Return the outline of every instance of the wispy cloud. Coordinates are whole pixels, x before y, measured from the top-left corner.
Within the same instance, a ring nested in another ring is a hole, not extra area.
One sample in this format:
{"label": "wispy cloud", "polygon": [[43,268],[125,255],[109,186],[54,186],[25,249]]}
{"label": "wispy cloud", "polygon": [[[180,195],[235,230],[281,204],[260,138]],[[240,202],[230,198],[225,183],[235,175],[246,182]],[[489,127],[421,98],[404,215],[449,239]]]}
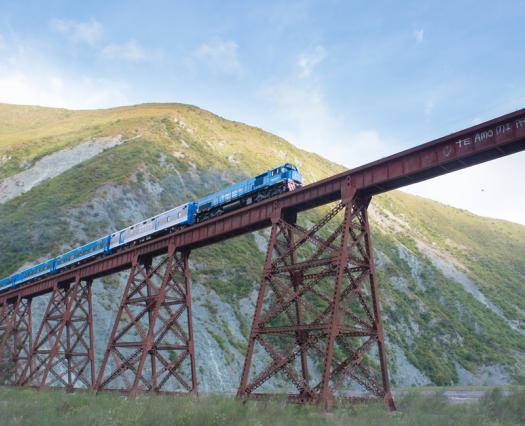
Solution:
{"label": "wispy cloud", "polygon": [[51,27],[72,41],[78,43],[84,43],[88,45],[107,59],[116,60],[122,60],[132,62],[139,62],[161,58],[162,53],[159,49],[149,50],[145,49],[134,40],[130,40],[123,43],[112,43],[104,40],[103,33],[103,26],[98,21],[92,20],[83,22],[67,19],[54,19],[50,21]]}
{"label": "wispy cloud", "polygon": [[427,116],[431,114],[433,110],[435,105],[434,100],[430,99],[425,103],[424,112],[426,116],[427,114]]}
{"label": "wispy cloud", "polygon": [[[389,153],[390,147],[380,136],[378,131],[374,129],[357,129],[350,124],[347,117],[342,117],[327,101],[319,84],[313,84],[308,80],[288,80],[262,88],[259,93],[260,97],[271,105],[269,109],[274,114],[273,121],[278,123],[276,128],[270,129],[302,149],[320,153],[325,157],[340,164],[350,167],[356,166],[365,162],[374,160]],[[352,154],[359,151],[359,158]]]}
{"label": "wispy cloud", "polygon": [[53,29],[65,35],[73,41],[78,42],[86,43],[91,46],[95,46],[102,39],[103,31],[102,25],[97,20],[92,20],[83,22],[72,20],[57,19],[56,18],[51,20],[50,24]]}
{"label": "wispy cloud", "polygon": [[105,46],[101,51],[104,56],[110,59],[123,60],[134,62],[138,62],[150,60],[158,58],[161,56],[161,50],[147,51],[136,42],[132,40],[121,44],[112,43]]}
{"label": "wispy cloud", "polygon": [[[101,78],[91,75],[82,75],[66,72],[58,65],[40,54],[39,50],[26,43],[22,44],[10,45],[8,54],[0,56],[0,102],[19,104],[25,104],[82,109],[99,108],[126,104],[130,101],[127,95],[129,88],[123,81],[112,79]],[[33,72],[38,68],[38,73]]]}
{"label": "wispy cloud", "polygon": [[520,153],[482,164],[421,182],[404,188],[406,192],[426,197],[460,208],[466,209],[476,214],[485,216],[501,218],[525,225],[525,204],[520,201],[520,197],[509,196],[512,192],[501,189],[508,187],[509,182],[525,182],[524,154]]}
{"label": "wispy cloud", "polygon": [[219,38],[214,39],[201,44],[194,52],[192,56],[204,64],[212,70],[228,74],[237,74],[241,73],[242,69],[238,56],[239,45],[235,42],[230,40],[223,40]]}
{"label": "wispy cloud", "polygon": [[300,68],[300,72],[299,77],[304,78],[309,77],[312,73],[315,67],[322,62],[325,57],[326,51],[323,46],[316,46],[315,48],[304,52],[299,55],[297,60],[297,64]]}
{"label": "wispy cloud", "polygon": [[424,29],[422,28],[420,29],[414,30],[414,31],[413,35],[417,44],[419,44],[423,42],[424,40]]}

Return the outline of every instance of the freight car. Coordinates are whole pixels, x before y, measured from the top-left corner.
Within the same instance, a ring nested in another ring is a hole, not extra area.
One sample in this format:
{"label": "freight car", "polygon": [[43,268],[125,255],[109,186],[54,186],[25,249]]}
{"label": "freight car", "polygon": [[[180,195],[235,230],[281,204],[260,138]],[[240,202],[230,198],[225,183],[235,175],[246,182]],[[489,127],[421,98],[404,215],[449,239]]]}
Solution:
{"label": "freight car", "polygon": [[161,233],[171,232],[207,220],[225,213],[277,195],[284,192],[294,190],[302,185],[302,176],[294,165],[287,163],[280,166],[211,194],[197,200],[184,204],[111,234],[42,263],[0,280],[0,292],[74,266],[96,257],[110,254],[120,249],[146,240]]}

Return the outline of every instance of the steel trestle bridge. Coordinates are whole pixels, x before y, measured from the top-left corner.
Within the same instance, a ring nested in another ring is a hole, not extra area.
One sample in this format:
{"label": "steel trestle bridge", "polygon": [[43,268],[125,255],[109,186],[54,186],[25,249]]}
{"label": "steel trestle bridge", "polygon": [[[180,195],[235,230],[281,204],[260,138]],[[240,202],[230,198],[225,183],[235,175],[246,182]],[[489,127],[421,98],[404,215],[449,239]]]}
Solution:
{"label": "steel trestle bridge", "polygon": [[[118,390],[132,395],[143,392],[197,394],[197,382],[191,300],[189,257],[191,250],[264,228],[271,229],[238,395],[242,399],[272,397],[264,386],[273,378],[288,383],[293,390],[288,396],[290,401],[319,403],[328,409],[336,399],[355,401],[382,398],[390,409],[395,409],[390,389],[377,282],[367,210],[371,196],[524,150],[525,146],[525,108],[517,111],[286,193],[97,259],[0,294],[0,361],[4,366],[7,383],[18,386],[56,386],[68,389]],[[127,281],[98,372],[95,361],[92,291],[93,280],[120,272],[127,274]],[[297,223],[297,214],[330,203],[336,204],[320,220],[307,229]],[[32,302],[43,294],[48,294],[48,304],[35,334],[33,329]],[[253,360],[254,353],[267,361],[263,369],[256,370]],[[343,389],[350,381],[363,391],[357,395]]]}

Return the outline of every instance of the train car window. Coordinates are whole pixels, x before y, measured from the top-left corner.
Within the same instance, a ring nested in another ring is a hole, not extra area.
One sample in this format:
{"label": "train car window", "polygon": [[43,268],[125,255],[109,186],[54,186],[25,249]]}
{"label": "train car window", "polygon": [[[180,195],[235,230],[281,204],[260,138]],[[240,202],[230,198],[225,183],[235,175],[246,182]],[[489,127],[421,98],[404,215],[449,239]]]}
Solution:
{"label": "train car window", "polygon": [[279,170],[280,169],[274,169],[272,172],[272,176],[274,176],[278,174]]}

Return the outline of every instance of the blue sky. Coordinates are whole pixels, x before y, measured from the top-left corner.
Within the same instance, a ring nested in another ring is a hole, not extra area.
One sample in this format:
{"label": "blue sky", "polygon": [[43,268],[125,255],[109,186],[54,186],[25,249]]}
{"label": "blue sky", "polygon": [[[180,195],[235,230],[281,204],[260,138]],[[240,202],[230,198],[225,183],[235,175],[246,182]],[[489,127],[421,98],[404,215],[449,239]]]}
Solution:
{"label": "blue sky", "polygon": [[[54,1],[39,2],[2,0],[0,10],[0,102],[31,104],[77,108],[95,108],[145,102],[182,102],[196,105],[223,116],[257,126],[285,137],[292,143],[350,167],[356,166],[525,106],[524,56],[525,24],[525,1],[451,1],[289,1],[285,2],[217,1],[92,1],[88,2]],[[524,153],[406,188],[406,190],[481,214],[525,223],[525,197],[517,184],[525,181]]]}

